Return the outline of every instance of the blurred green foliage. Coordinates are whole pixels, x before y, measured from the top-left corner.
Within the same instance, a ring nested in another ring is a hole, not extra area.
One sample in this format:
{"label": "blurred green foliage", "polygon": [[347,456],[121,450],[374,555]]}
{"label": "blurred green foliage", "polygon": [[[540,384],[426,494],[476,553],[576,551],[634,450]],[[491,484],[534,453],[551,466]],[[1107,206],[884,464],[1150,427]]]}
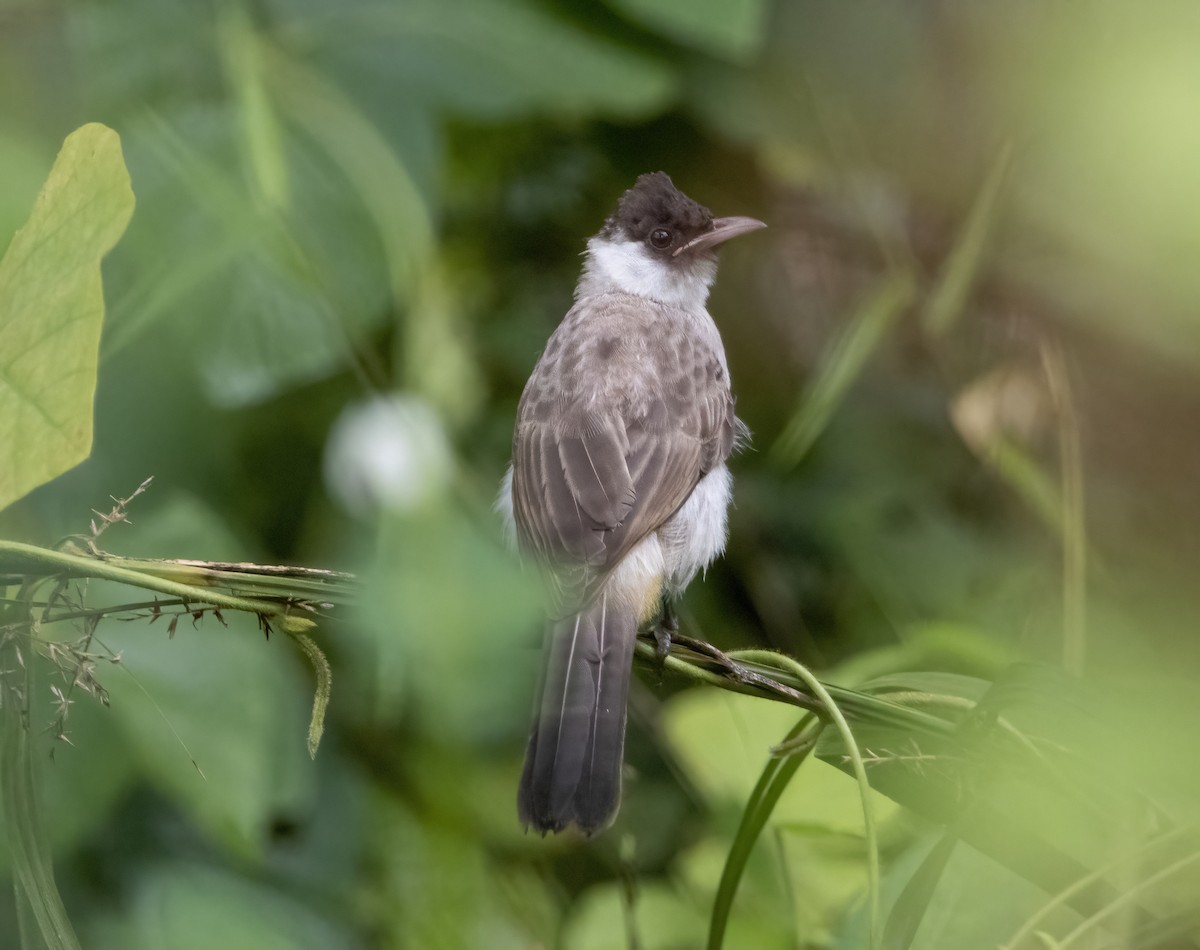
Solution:
{"label": "blurred green foliage", "polygon": [[[725,647],[769,646],[796,656],[830,682],[883,696],[962,698],[948,739],[872,725],[857,735],[876,794],[888,946],[1031,948],[1041,930],[1075,949],[1197,945],[1195,838],[1200,772],[1193,759],[1200,543],[1200,319],[1196,222],[1200,11],[1184,2],[822,4],[816,0],[345,0],[134,0],[50,5],[0,2],[0,242],[22,226],[67,134],[93,121],[118,132],[138,210],[103,268],[106,303],[91,458],[0,513],[0,537],[53,545],[153,474],[156,482],[102,544],[130,556],[297,563],[353,570],[365,579],[360,601],[315,633],[335,670],[326,734],[314,764],[304,745],[313,674],[282,635],[265,641],[252,622],[102,623],[97,638],[120,662],[99,665],[112,707],[75,693],[64,743],[53,741],[54,694],[37,691],[29,735],[58,888],[83,947],[624,947],[700,946],[743,807],[797,710],[646,675],[633,691],[625,801],[616,827],[593,842],[523,836],[513,801],[541,645],[537,585],[506,552],[490,504],[507,459],[517,396],[542,344],[568,306],[583,244],[636,173],[661,168],[715,212],[756,214],[772,229],[726,253],[712,303],[754,449],[740,456],[728,556],[688,593],[684,630]],[[743,873],[725,946],[859,948],[868,940],[861,811],[843,748],[828,731],[786,789]],[[414,432],[350,441],[349,482],[325,458],[344,419],[394,392],[431,410],[451,459],[406,503],[388,488]],[[19,431],[0,445],[0,485],[47,445]],[[19,945],[16,910],[1,901],[0,946]],[[1087,876],[1092,903],[1049,898]],[[129,592],[93,583],[88,602],[119,603]],[[40,635],[73,642],[79,629],[54,623]],[[44,684],[59,684],[51,664],[29,657]],[[1032,761],[1006,728],[1038,739]],[[18,318],[2,299],[0,342]],[[0,351],[0,387],[19,354]]]}

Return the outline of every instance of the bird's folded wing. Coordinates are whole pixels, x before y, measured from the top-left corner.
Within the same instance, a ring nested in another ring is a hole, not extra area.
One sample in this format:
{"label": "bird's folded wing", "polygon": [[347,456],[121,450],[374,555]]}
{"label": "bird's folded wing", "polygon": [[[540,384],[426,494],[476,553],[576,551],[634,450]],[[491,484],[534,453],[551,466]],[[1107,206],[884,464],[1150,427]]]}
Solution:
{"label": "bird's folded wing", "polygon": [[560,419],[517,424],[513,489],[515,518],[522,543],[553,570],[561,611],[575,610],[590,600],[602,579],[640,541],[663,524],[683,503],[701,477],[704,445],[700,406],[686,418],[673,418],[664,402],[654,401],[628,418],[563,415]]}

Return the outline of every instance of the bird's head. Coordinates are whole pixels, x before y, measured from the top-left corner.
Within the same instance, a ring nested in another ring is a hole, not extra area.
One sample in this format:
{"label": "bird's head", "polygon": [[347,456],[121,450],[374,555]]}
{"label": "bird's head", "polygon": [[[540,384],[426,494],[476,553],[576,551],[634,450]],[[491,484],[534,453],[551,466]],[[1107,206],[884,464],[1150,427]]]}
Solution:
{"label": "bird's head", "polygon": [[686,309],[702,309],[716,273],[716,250],[728,239],[765,227],[765,223],[749,217],[715,218],[710,211],[678,190],[666,173],[658,172],[640,175],[633,187],[625,192],[597,235],[589,240],[584,272],[576,296],[608,292],[628,293]]}

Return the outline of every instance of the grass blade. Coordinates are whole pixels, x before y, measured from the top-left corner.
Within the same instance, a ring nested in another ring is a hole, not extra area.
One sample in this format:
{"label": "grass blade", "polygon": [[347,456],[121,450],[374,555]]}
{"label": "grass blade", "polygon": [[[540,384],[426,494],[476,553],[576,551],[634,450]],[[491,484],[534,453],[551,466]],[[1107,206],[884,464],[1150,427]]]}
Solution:
{"label": "grass blade", "polygon": [[1095,881],[1107,877],[1111,872],[1132,861],[1145,860],[1147,853],[1195,831],[1193,827],[1184,826],[1172,830],[1152,839],[1132,852],[1123,855],[1076,881],[1055,895],[1035,913],[1029,917],[1001,950],[1017,950],[1035,934],[1046,919],[1057,909],[1067,905],[1072,896],[1084,890]]}
{"label": "grass blade", "polygon": [[1083,672],[1086,647],[1086,597],[1087,543],[1085,500],[1081,436],[1066,358],[1061,345],[1043,341],[1041,349],[1043,368],[1057,419],[1062,507],[1061,540],[1063,551],[1063,665],[1068,672],[1079,675]]}
{"label": "grass blade", "polygon": [[913,301],[916,290],[915,281],[910,271],[899,271],[887,277],[870,298],[860,307],[851,324],[835,342],[822,362],[820,369],[805,391],[793,416],[771,449],[771,458],[779,467],[792,468],[799,464],[820,435],[888,330]]}
{"label": "grass blade", "polygon": [[0,677],[0,788],[4,803],[5,833],[12,857],[13,878],[23,943],[26,947],[45,947],[51,950],[79,950],[80,946],[67,915],[54,878],[47,835],[39,805],[28,719],[28,699],[32,681],[31,666],[35,659],[34,655],[23,656],[15,639],[10,639],[0,654],[0,668],[11,670],[14,677],[23,669],[22,688],[15,688],[9,676]]}
{"label": "grass blade", "polygon": [[953,327],[963,312],[968,297],[979,273],[989,237],[993,232],[998,213],[998,199],[1002,192],[1011,165],[1012,147],[1005,143],[992,164],[967,218],[929,296],[923,315],[923,326],[932,337],[941,336]]}
{"label": "grass blade", "polygon": [[909,880],[893,906],[884,931],[883,950],[906,950],[910,947],[948,862],[958,842],[958,835],[952,830],[948,829],[934,846]]}
{"label": "grass blade", "polygon": [[[954,674],[898,674],[877,679],[854,690],[811,683],[786,655],[760,650],[721,653],[695,640],[688,646],[678,638],[662,667],[692,680],[809,709],[834,709],[856,724],[853,742],[873,750],[871,788],[939,826],[952,826],[960,840],[1052,895],[1087,877],[1086,883],[1064,895],[1064,903],[1086,918],[1108,907],[1120,892],[1072,852],[1071,841],[1096,839],[1118,814],[1152,815],[1159,826],[1170,827],[1170,819],[1131,783],[1111,780],[1088,756],[1062,754],[1082,741],[1089,747],[1110,734],[1094,698],[1057,668],[1018,663],[991,682]],[[814,754],[859,780],[863,761],[840,730],[826,730]],[[730,859],[710,948],[718,947],[742,860],[740,855]],[[768,817],[758,811],[777,773],[773,770],[762,778],[742,825],[749,844]],[[1163,920],[1141,903],[1131,909],[1134,926],[1157,927]],[[1010,714],[1035,715],[1039,730],[1027,735],[1009,722]],[[1034,793],[1055,812],[1055,836],[1048,833],[1044,811],[1027,807]],[[638,654],[649,662],[654,656],[654,646],[639,641]],[[789,692],[772,691],[765,683],[794,684]],[[797,701],[804,696],[821,699],[818,707]],[[1015,780],[997,784],[1004,775]]]}
{"label": "grass blade", "polygon": [[1190,867],[1200,861],[1200,850],[1185,856],[1140,881],[1135,885],[1124,890],[1105,907],[1096,911],[1083,921],[1058,944],[1063,950],[1077,943],[1086,933],[1102,923],[1117,912],[1125,909],[1128,903],[1152,888],[1156,884]]}
{"label": "grass blade", "polygon": [[858,745],[843,713],[824,686],[806,667],[790,657],[765,651],[746,650],[736,654],[750,660],[759,659],[772,660],[792,672],[822,703],[846,751],[850,772],[858,784],[863,817],[868,887],[868,901],[870,925],[870,947],[874,950],[880,946],[881,935],[880,918],[880,872],[877,834],[871,800],[872,791]]}
{"label": "grass blade", "polygon": [[707,946],[709,950],[718,950],[722,946],[732,904],[749,856],[776,804],[797,770],[814,748],[821,726],[814,716],[806,714],[788,734],[780,745],[790,745],[796,750],[785,757],[772,758],[764,769],[748,801],[724,866],[714,901]]}

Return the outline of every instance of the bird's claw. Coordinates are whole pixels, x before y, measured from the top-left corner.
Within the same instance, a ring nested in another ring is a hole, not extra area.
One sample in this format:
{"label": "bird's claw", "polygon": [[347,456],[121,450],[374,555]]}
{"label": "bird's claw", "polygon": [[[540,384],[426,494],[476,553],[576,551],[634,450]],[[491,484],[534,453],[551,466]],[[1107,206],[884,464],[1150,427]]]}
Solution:
{"label": "bird's claw", "polygon": [[671,647],[673,635],[677,633],[679,629],[678,619],[672,607],[668,605],[664,608],[662,617],[652,631],[656,643],[655,651],[660,678],[665,667],[665,662]]}

